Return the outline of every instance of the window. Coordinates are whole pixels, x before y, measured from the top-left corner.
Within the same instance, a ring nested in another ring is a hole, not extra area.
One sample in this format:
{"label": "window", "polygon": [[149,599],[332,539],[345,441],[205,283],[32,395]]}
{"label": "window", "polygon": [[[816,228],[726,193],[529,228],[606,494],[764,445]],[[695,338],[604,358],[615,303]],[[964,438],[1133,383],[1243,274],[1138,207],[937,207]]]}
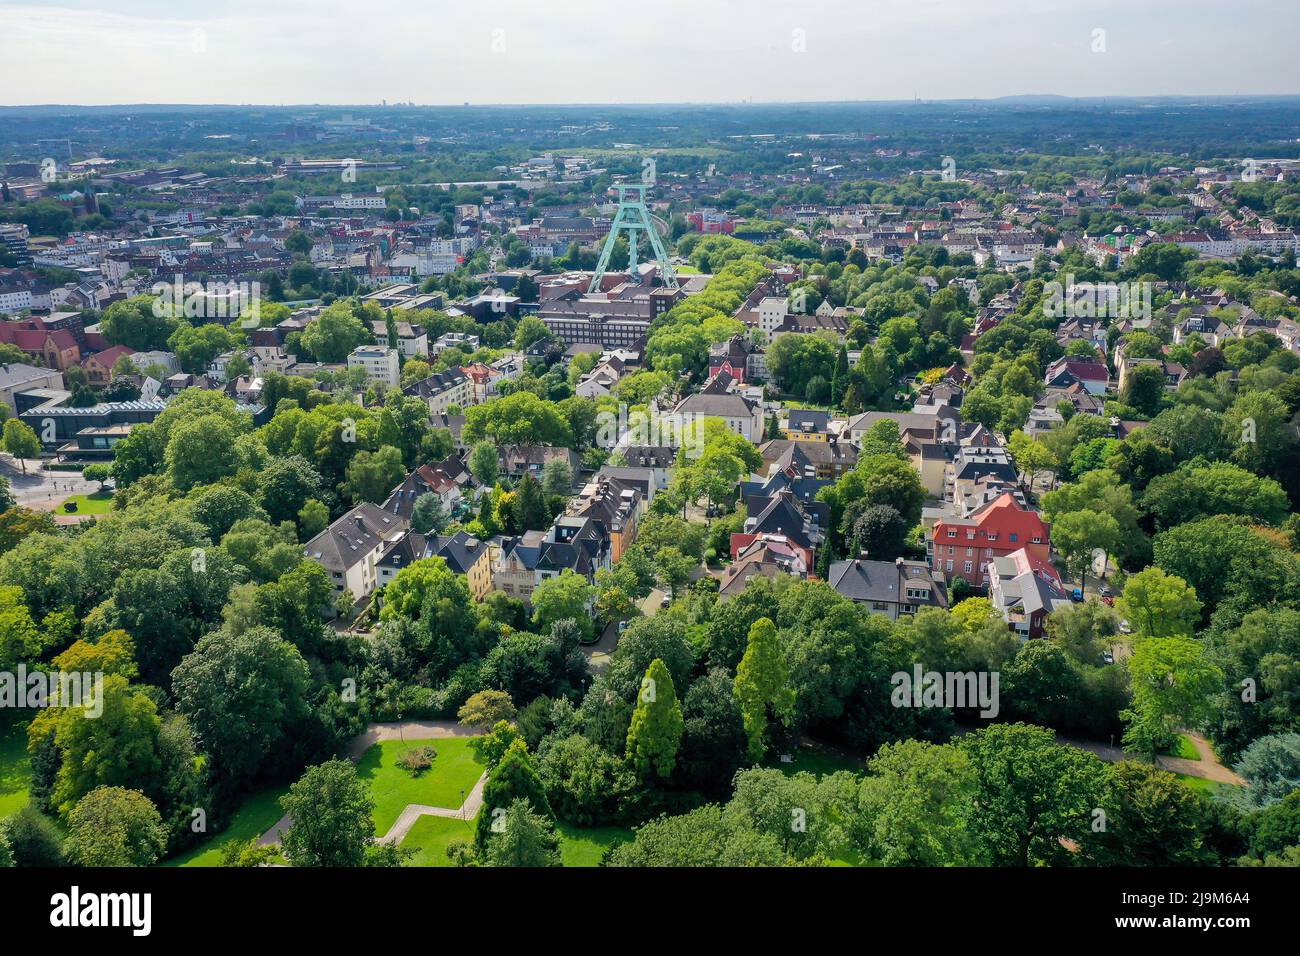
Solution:
{"label": "window", "polygon": [[1017,533],[1009,533],[1009,542],[1013,543],[1017,542],[1018,538]]}
{"label": "window", "polygon": [[968,547],[967,549],[966,547],[966,557],[969,557],[968,558],[973,556],[973,549]]}
{"label": "window", "polygon": [[950,560],[946,562],[946,572],[951,573],[953,569],[953,561]]}
{"label": "window", "polygon": [[1042,540],[1040,536],[1036,535],[1031,538],[1032,543],[1037,544],[1041,544]]}
{"label": "window", "polygon": [[951,529],[947,531],[947,536],[950,538],[957,538],[957,533],[955,529]]}
{"label": "window", "polygon": [[963,571],[968,574],[972,572],[972,561],[965,561]]}

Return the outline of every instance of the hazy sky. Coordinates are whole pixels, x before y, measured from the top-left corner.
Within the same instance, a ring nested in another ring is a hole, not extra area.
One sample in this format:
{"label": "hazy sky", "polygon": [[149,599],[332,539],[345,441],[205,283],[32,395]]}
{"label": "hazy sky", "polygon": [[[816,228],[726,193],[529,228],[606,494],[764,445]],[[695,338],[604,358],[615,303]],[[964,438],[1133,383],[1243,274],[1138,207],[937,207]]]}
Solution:
{"label": "hazy sky", "polygon": [[1107,95],[1300,93],[1300,0],[708,0],[112,0],[0,1],[0,104],[223,103],[472,103],[710,102],[994,97],[1021,94]]}

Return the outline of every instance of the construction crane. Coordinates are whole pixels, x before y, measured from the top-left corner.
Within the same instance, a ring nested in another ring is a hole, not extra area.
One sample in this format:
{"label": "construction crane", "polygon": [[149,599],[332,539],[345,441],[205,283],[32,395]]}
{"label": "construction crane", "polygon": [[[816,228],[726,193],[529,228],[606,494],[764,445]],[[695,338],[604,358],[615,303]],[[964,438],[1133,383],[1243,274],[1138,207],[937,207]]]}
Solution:
{"label": "construction crane", "polygon": [[627,234],[629,257],[627,270],[630,282],[637,282],[638,247],[641,233],[646,234],[654,260],[658,263],[661,283],[664,288],[677,289],[679,284],[645,201],[648,184],[615,184],[618,195],[618,208],[603,247],[588,290],[588,294],[600,291],[601,281],[608,271],[609,262],[620,232]]}

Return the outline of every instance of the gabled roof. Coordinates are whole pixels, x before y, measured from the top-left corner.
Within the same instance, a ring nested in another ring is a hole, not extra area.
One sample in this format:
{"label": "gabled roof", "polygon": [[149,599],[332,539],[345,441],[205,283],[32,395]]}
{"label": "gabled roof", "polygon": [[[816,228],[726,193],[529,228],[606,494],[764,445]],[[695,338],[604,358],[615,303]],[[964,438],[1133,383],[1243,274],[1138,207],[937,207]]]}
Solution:
{"label": "gabled roof", "polygon": [[[905,603],[925,603],[931,606],[948,607],[948,592],[941,575],[933,572],[924,562],[899,559],[893,562],[862,559],[834,562],[830,568],[828,583],[841,595],[860,602]],[[915,598],[909,599],[906,593],[908,588],[927,591],[928,595],[923,602]]]}
{"label": "gabled roof", "polygon": [[362,502],[304,545],[304,555],[331,571],[343,572],[360,562],[368,553],[407,529],[409,522],[404,518],[386,513],[377,505]]}

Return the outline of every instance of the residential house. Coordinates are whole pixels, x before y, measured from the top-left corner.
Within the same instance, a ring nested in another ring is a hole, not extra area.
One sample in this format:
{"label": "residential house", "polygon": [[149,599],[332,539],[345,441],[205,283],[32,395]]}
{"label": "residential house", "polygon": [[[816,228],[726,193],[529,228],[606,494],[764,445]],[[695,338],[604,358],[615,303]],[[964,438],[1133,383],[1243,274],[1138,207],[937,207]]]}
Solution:
{"label": "residential house", "polygon": [[357,599],[371,595],[377,584],[376,564],[390,546],[402,538],[409,527],[409,521],[401,516],[387,513],[378,505],[363,502],[352,509],[304,545],[304,555],[322,566],[328,573],[337,596],[347,590]]}
{"label": "residential house", "polygon": [[787,542],[771,538],[761,538],[753,541],[739,551],[732,563],[727,566],[719,586],[719,601],[727,601],[743,591],[751,578],[757,576],[774,577],[780,574],[790,574],[805,579],[810,571],[803,550]]}
{"label": "residential house", "polygon": [[[410,520],[417,500],[428,493],[436,495],[445,512],[450,513],[462,498],[462,487],[456,476],[443,469],[442,464],[432,465],[424,464],[414,469],[390,495],[383,505],[383,511]],[[463,465],[457,473],[464,474]],[[448,461],[460,461],[453,456]]]}
{"label": "residential house", "polygon": [[989,599],[993,607],[1013,631],[1023,638],[1038,638],[1043,635],[1047,617],[1053,610],[1068,606],[1071,602],[1053,566],[1030,555],[1028,551],[1022,548],[1004,556],[996,557],[989,563],[988,574]]}
{"label": "residential house", "polygon": [[568,503],[567,515],[578,517],[587,517],[600,523],[609,537],[611,563],[620,560],[627,549],[635,541],[639,519],[647,506],[645,499],[637,488],[607,474],[599,474]]}
{"label": "residential house", "polygon": [[368,381],[382,384],[388,387],[394,388],[400,385],[400,355],[399,350],[379,345],[366,345],[355,348],[347,357],[348,369],[360,367],[365,370]]}
{"label": "residential house", "polygon": [[687,396],[675,407],[674,412],[684,423],[699,418],[720,418],[728,429],[753,443],[761,442],[764,431],[764,424],[760,405],[728,389],[730,377],[723,372],[710,380],[701,391]]}
{"label": "residential house", "polygon": [[446,371],[435,373],[402,389],[405,395],[418,397],[426,401],[431,416],[448,413],[453,407],[461,409],[475,404],[474,399],[473,383],[461,368],[451,368]]}
{"label": "residential house", "polygon": [[927,558],[934,570],[942,573],[949,584],[959,576],[977,588],[988,584],[988,565],[994,559],[1024,548],[1033,560],[1050,563],[1049,526],[1036,511],[1030,510],[1010,492],[1004,490],[993,500],[980,504],[969,512],[957,504],[940,512],[927,532]]}
{"label": "residential house", "polygon": [[386,586],[401,569],[422,559],[441,558],[450,570],[465,577],[470,594],[475,601],[481,601],[492,590],[493,578],[492,545],[461,530],[452,535],[425,535],[409,531],[390,544],[376,563],[379,588]]}
{"label": "residential house", "polygon": [[942,573],[931,569],[925,562],[898,558],[893,561],[870,560],[865,555],[861,558],[832,563],[827,581],[836,592],[875,613],[896,621],[901,616],[911,615],[921,608],[930,607],[945,609],[949,606],[948,588]]}
{"label": "residential house", "polygon": [[120,358],[131,356],[135,351],[123,345],[117,345],[89,356],[82,362],[82,366],[86,372],[90,384],[98,386],[107,385],[112,379],[114,366]]}
{"label": "residential house", "polygon": [[825,535],[823,529],[829,516],[827,506],[820,502],[805,506],[789,490],[783,490],[767,499],[756,497],[749,500],[750,509],[741,531],[731,533],[730,550],[733,559],[754,541],[761,539],[781,541],[798,550],[806,567],[815,567],[816,550],[824,543]]}
{"label": "residential house", "polygon": [[1076,382],[1080,383],[1087,391],[1095,395],[1105,395],[1109,382],[1109,373],[1104,363],[1073,359],[1067,356],[1059,359],[1049,365],[1044,377],[1044,385],[1049,388],[1064,388]]}
{"label": "residential house", "polygon": [[550,446],[522,445],[505,445],[498,447],[498,470],[502,474],[516,480],[526,474],[531,474],[540,482],[546,463],[557,459],[567,461],[573,474],[577,476],[580,466],[580,459],[572,449]]}

